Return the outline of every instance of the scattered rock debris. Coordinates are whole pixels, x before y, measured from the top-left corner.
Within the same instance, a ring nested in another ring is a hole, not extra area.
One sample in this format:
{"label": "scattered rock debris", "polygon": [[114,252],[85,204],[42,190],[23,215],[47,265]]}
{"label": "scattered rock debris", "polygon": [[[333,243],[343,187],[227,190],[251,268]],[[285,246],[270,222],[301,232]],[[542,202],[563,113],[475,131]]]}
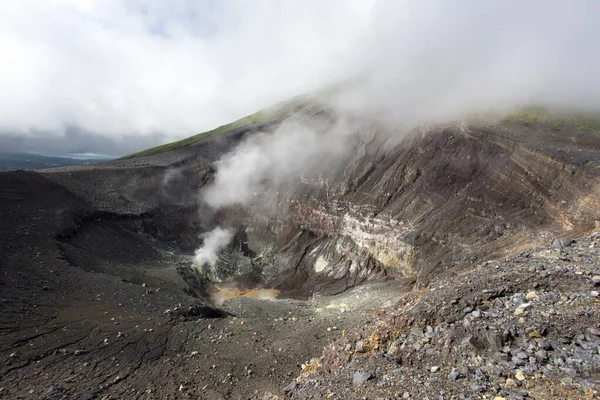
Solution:
{"label": "scattered rock debris", "polygon": [[326,398],[329,391],[339,393],[339,398],[359,399],[363,398],[474,399],[552,399],[557,398],[588,399],[598,397],[600,389],[600,302],[593,291],[600,268],[600,233],[587,238],[553,241],[551,246],[534,248],[525,251],[518,256],[479,265],[450,279],[432,283],[429,288],[411,292],[384,314],[373,316],[371,323],[356,331],[346,332],[343,337],[326,347],[321,357],[305,368],[292,390],[288,390],[292,399],[309,398]]}

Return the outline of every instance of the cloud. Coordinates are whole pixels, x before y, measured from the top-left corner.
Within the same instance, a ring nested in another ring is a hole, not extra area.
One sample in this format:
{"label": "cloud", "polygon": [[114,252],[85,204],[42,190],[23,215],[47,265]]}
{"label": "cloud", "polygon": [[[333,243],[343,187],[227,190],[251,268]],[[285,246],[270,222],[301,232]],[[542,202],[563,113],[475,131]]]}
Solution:
{"label": "cloud", "polygon": [[0,87],[5,95],[0,99],[0,130],[22,132],[33,130],[59,132],[67,125],[113,137],[134,134],[164,133],[170,138],[184,137],[222,124],[298,93],[315,88],[332,78],[336,57],[351,47],[355,24],[364,19],[360,11],[366,6],[346,6],[342,0],[326,2],[230,1],[133,1],[26,0],[2,5],[0,16],[0,61],[3,66],[0,76]]}
{"label": "cloud", "polygon": [[352,95],[345,94],[340,104],[355,112],[372,115],[406,125],[443,121],[486,111],[505,111],[531,104],[594,110],[600,109],[600,54],[594,50],[600,43],[600,29],[592,16],[600,12],[600,3],[578,1],[567,4],[561,1],[490,1],[460,0],[455,2],[433,1],[404,1],[382,0],[373,9],[369,31],[358,45],[361,57],[356,58],[362,72],[360,83]]}
{"label": "cloud", "polygon": [[[600,10],[600,4],[587,2],[535,1],[526,2],[461,0],[455,2],[382,0],[371,4],[367,19],[353,31],[352,51],[344,52],[336,66],[340,77],[348,78],[332,102],[339,110],[364,115],[379,124],[388,123],[395,129],[388,129],[398,136],[419,124],[441,122],[489,113],[500,114],[530,104],[593,109],[600,110],[600,54],[595,50],[600,44],[600,31],[591,15]],[[328,166],[322,162],[343,154],[362,129],[347,123],[337,123],[334,128],[319,127],[304,120],[285,121],[274,133],[255,135],[221,158],[213,184],[202,192],[204,200],[214,208],[250,204],[257,195],[263,201],[265,191],[301,174],[313,166],[327,172]]]}
{"label": "cloud", "polygon": [[28,132],[0,132],[0,148],[3,152],[26,153],[35,153],[59,156],[90,153],[112,157],[118,157],[161,144],[165,139],[165,135],[157,133],[153,134],[131,134],[118,137],[113,137],[87,131],[73,127],[65,127],[59,132],[33,130]]}
{"label": "cloud", "polygon": [[163,134],[163,140],[180,138],[226,123],[288,97],[352,77],[360,77],[360,89],[346,95],[338,105],[379,118],[413,123],[449,118],[489,108],[509,108],[532,102],[588,108],[599,108],[600,30],[594,18],[600,11],[600,2],[577,0],[573,2],[532,0],[524,3],[511,0],[476,1],[365,0],[357,3],[343,0],[278,1],[274,0],[191,1],[131,0],[25,0],[3,4],[0,14],[0,90],[0,131],[19,133],[44,132],[49,138],[71,127],[116,139]]}

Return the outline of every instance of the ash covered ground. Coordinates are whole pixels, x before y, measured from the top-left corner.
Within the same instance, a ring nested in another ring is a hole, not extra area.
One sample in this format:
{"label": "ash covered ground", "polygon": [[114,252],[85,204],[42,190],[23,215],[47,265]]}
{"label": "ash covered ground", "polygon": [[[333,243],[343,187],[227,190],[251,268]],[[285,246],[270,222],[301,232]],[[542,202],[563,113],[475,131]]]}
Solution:
{"label": "ash covered ground", "polygon": [[[262,204],[213,210],[198,201],[198,191],[215,181],[215,162],[258,131],[273,129],[273,125],[242,127],[222,136],[170,151],[100,164],[36,172],[16,171],[0,173],[0,256],[1,276],[0,397],[9,399],[350,398],[537,398],[592,398],[598,395],[599,301],[600,140],[595,132],[581,131],[576,127],[506,121],[494,125],[433,127],[416,131],[395,143],[376,133],[358,137],[352,148],[327,174],[297,176],[260,197]],[[192,266],[194,250],[202,245],[202,235],[221,225],[235,232],[208,277]]]}

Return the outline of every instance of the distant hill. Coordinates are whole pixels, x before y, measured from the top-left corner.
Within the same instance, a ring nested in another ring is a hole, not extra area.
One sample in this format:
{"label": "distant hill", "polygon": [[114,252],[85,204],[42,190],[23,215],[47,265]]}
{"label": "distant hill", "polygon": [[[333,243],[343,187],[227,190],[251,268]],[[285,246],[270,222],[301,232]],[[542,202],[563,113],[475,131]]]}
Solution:
{"label": "distant hill", "polygon": [[0,170],[28,170],[52,168],[66,166],[79,165],[99,162],[108,160],[111,158],[89,158],[83,159],[79,158],[65,157],[48,156],[26,153],[6,153],[0,152]]}

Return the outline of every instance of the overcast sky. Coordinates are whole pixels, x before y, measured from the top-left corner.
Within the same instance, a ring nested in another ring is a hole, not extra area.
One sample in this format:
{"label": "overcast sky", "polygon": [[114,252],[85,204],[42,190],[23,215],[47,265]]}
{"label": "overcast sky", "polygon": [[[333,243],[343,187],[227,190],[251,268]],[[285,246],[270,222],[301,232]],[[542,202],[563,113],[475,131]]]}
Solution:
{"label": "overcast sky", "polygon": [[1,150],[34,150],[53,153],[85,151],[120,155],[213,128],[290,97],[354,75],[359,71],[366,74],[369,85],[349,102],[351,108],[380,110],[399,119],[430,114],[442,117],[483,105],[511,106],[538,100],[591,107],[599,105],[600,2],[590,0],[557,1],[467,0],[448,1],[362,0],[21,0],[2,2],[0,16],[0,142]]}

